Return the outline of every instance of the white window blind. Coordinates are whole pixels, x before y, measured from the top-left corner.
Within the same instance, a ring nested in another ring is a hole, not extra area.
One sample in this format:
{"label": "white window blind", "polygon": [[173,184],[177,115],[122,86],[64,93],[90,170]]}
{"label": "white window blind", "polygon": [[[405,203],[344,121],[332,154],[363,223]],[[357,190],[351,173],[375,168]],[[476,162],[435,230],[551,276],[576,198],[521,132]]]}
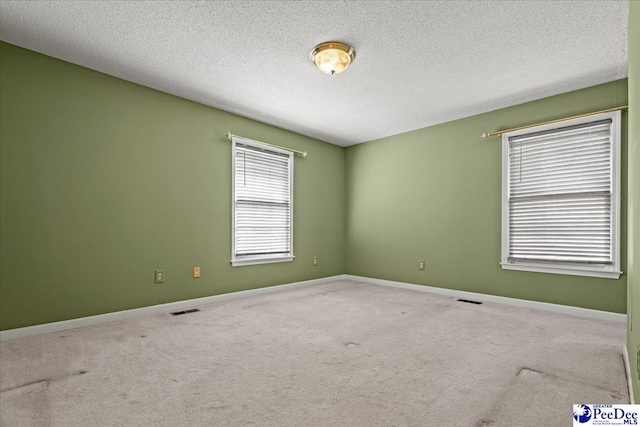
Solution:
{"label": "white window blind", "polygon": [[506,242],[506,253],[503,252],[503,264],[527,264],[578,269],[613,271],[618,270],[616,229],[617,225],[615,138],[613,120],[608,118],[594,121],[507,137],[507,201]]}
{"label": "white window blind", "polygon": [[246,260],[289,260],[292,255],[292,154],[265,146],[245,143],[241,141],[234,141],[234,234],[233,261]]}

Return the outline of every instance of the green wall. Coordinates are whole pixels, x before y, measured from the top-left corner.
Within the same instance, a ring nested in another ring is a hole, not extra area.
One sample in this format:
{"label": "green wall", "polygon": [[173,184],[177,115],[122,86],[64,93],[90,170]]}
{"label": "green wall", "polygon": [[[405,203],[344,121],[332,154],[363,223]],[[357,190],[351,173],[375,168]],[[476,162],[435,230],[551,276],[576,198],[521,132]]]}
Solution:
{"label": "green wall", "polygon": [[[626,79],[378,140],[345,149],[157,91],[0,42],[0,326],[1,330],[345,273],[625,313],[627,274],[614,280],[511,271],[500,269],[500,139],[480,139],[481,133],[624,104],[628,97]],[[225,131],[310,152],[308,158],[295,157],[295,262],[232,268],[229,263],[231,243],[231,146],[224,136]],[[627,167],[623,167],[622,269],[626,271]],[[623,114],[623,166],[638,167],[638,150],[627,156],[627,114]],[[637,226],[638,198],[630,193],[629,214]],[[166,270],[166,283],[153,284],[154,269]],[[203,268],[200,280],[190,277],[193,265]],[[630,335],[629,350],[637,348],[640,336]],[[638,271],[631,271],[631,282],[638,288]],[[633,2],[631,19],[638,19],[637,2]],[[420,260],[426,260],[426,271],[416,269]],[[630,66],[630,86],[638,86]],[[311,257],[318,256],[319,266],[312,267]]]}
{"label": "green wall", "polygon": [[[0,233],[0,329],[7,329],[235,291],[340,274],[344,271],[344,149],[189,101],[4,43],[0,45]],[[306,158],[295,157],[294,236],[295,262],[231,268],[231,145],[224,137],[225,131],[309,152]],[[154,269],[166,270],[166,283],[154,284]],[[192,266],[202,267],[202,278],[192,279]],[[319,266],[312,267],[312,256],[318,256]]]}
{"label": "green wall", "polygon": [[[347,148],[346,159],[346,273],[391,280],[624,313],[626,309],[626,275],[617,280],[502,270],[499,264],[501,256],[501,143],[499,138],[481,139],[481,133],[519,126],[626,104],[627,100],[627,81],[621,80],[402,134]],[[622,236],[626,234],[626,168],[623,164],[622,175]],[[626,161],[626,114],[623,114],[622,158]],[[622,238],[622,269],[626,267],[626,237]],[[426,271],[418,271],[418,263],[426,260]]]}
{"label": "green wall", "polygon": [[636,401],[640,401],[640,1],[631,1],[628,27],[628,50],[629,54],[628,67],[629,93],[629,154],[628,159],[629,181],[629,189],[628,216],[629,220],[628,263],[628,323],[629,329],[627,346]]}

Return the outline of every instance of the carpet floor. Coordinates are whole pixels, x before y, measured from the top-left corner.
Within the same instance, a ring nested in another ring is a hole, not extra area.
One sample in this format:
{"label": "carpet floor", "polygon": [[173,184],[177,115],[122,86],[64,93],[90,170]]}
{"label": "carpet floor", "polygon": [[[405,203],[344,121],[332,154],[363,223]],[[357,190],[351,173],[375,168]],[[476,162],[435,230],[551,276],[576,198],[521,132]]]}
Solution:
{"label": "carpet floor", "polygon": [[6,341],[0,344],[0,422],[2,426],[371,426],[547,427],[571,425],[573,403],[629,403],[622,352],[626,325],[488,303],[476,305],[433,294],[346,281],[339,281],[202,306],[200,312],[178,316],[162,315],[115,322],[75,330]]}

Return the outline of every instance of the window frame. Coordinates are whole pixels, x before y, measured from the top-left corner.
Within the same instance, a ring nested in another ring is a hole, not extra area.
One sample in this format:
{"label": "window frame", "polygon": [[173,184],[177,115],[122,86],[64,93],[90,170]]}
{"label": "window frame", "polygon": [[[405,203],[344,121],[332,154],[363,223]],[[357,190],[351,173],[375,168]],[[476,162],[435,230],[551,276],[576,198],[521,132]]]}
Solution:
{"label": "window frame", "polygon": [[[501,266],[503,270],[511,270],[548,273],[616,279],[622,274],[620,253],[621,203],[621,111],[614,111],[573,119],[526,128],[502,134],[502,241]],[[509,261],[509,184],[509,138],[516,136],[537,132],[552,130],[570,126],[583,124],[611,118],[612,151],[612,211],[611,220],[613,261],[612,265],[594,266],[567,263],[535,262]]]}
{"label": "window frame", "polygon": [[[249,139],[238,137],[234,135],[231,140],[232,146],[232,160],[231,164],[232,186],[232,196],[231,200],[232,208],[232,225],[231,229],[232,235],[232,242],[231,263],[232,267],[241,266],[285,262],[289,262],[295,260],[293,243],[294,221],[293,213],[294,197],[294,153],[274,146]],[[288,156],[289,184],[289,224],[290,229],[289,238],[289,248],[290,250],[288,255],[279,254],[273,255],[257,255],[236,257],[236,156],[238,143],[267,151],[283,154]]]}

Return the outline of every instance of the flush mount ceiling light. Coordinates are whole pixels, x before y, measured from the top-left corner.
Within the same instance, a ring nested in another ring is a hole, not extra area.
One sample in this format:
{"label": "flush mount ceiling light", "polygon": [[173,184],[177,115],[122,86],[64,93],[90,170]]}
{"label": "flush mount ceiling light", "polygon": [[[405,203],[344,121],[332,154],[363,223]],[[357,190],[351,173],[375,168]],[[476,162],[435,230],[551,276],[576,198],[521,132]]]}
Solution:
{"label": "flush mount ceiling light", "polygon": [[317,45],[312,51],[310,56],[313,63],[323,72],[329,74],[338,74],[344,71],[355,59],[355,52],[353,48],[343,43],[334,41],[329,41]]}

